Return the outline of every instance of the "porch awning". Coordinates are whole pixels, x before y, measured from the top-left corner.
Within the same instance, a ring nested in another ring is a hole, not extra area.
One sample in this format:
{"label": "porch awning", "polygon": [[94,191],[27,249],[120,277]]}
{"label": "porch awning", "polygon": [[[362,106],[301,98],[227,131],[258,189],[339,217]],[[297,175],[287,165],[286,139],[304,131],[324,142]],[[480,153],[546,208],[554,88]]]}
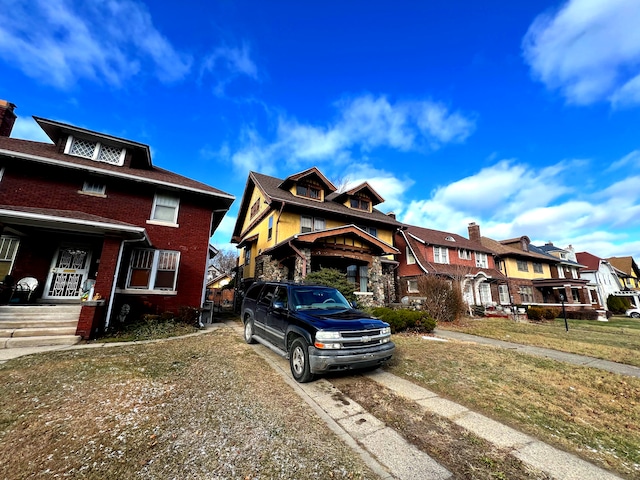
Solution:
{"label": "porch awning", "polygon": [[572,287],[577,288],[585,286],[589,283],[589,279],[580,279],[558,278],[554,278],[550,279],[536,279],[532,280],[533,286],[538,288],[545,287],[557,288]]}
{"label": "porch awning", "polygon": [[151,243],[145,228],[127,223],[78,211],[48,209],[42,208],[0,205],[0,223],[7,227],[19,228],[24,227],[89,234],[114,234],[126,239],[144,240],[150,247]]}

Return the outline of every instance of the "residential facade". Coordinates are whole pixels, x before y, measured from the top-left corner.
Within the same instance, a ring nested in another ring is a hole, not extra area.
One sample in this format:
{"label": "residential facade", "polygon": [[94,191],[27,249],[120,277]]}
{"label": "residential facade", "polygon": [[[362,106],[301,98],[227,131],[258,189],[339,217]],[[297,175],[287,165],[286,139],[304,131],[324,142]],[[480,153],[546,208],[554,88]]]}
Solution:
{"label": "residential facade", "polygon": [[409,225],[405,225],[396,232],[395,245],[400,252],[397,272],[400,295],[420,296],[420,279],[426,275],[433,275],[459,282],[465,302],[469,305],[479,305],[486,306],[498,304],[508,305],[510,301],[506,287],[506,277],[495,268],[493,252],[479,242],[467,239],[457,234]]}
{"label": "residential facade", "polygon": [[608,261],[588,252],[579,252],[575,254],[578,262],[584,266],[580,271],[581,277],[587,279],[594,292],[597,297],[597,302],[602,309],[607,309],[607,299],[610,295],[620,291],[622,288],[622,284],[620,280],[620,276],[625,276],[623,272],[619,271]]}
{"label": "residential facade", "polygon": [[11,129],[2,123],[6,118],[15,119],[14,104],[0,103],[0,215],[0,277],[17,280],[31,276],[39,282],[34,298],[44,303],[89,301],[83,304],[77,334],[87,338],[115,322],[125,321],[143,313],[175,312],[182,307],[201,308],[204,298],[210,238],[234,199],[231,195],[210,186],[154,166],[148,145],[40,117],[33,117],[52,142],[46,143],[10,138]]}
{"label": "residential facade", "polygon": [[606,260],[615,268],[619,271],[624,273],[625,276],[622,282],[623,289],[628,290],[640,290],[640,269],[632,256],[626,256],[624,257],[611,257]]}
{"label": "residential facade", "polygon": [[577,269],[578,264],[562,260],[531,244],[529,237],[525,236],[498,241],[490,238],[481,236],[479,224],[471,223],[468,228],[470,240],[478,241],[484,246],[494,252],[496,267],[505,277],[509,296],[512,304],[544,306],[560,306],[564,303],[569,308],[573,309],[588,308],[592,307],[587,286],[588,281],[580,278]]}
{"label": "residential facade", "polygon": [[256,280],[279,280],[302,281],[308,273],[323,268],[334,268],[346,273],[361,304],[381,305],[395,298],[394,269],[397,264],[393,256],[399,253],[393,245],[393,236],[400,223],[391,215],[384,214],[374,207],[384,201],[367,182],[347,191],[340,191],[315,167],[282,179],[254,172],[249,173],[232,239],[240,251],[239,281],[246,284]]}

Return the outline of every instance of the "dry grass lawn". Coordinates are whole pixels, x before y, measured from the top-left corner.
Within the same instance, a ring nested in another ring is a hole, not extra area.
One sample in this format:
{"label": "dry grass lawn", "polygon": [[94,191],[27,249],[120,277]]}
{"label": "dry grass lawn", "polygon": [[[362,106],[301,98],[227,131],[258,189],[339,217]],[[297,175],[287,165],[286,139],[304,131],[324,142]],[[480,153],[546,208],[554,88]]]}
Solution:
{"label": "dry grass lawn", "polygon": [[640,478],[640,379],[622,376],[590,368],[575,366],[547,359],[520,354],[510,350],[462,342],[436,342],[424,340],[420,335],[394,335],[398,352],[388,367],[389,371],[470,408],[580,456],[592,462],[630,478]]}
{"label": "dry grass lawn", "polygon": [[327,427],[273,370],[227,327],[205,335],[148,344],[41,354],[12,360],[0,366],[0,478],[64,477],[98,479],[151,478],[163,479],[352,478],[377,478]]}
{"label": "dry grass lawn", "polygon": [[528,345],[549,348],[566,352],[580,354],[640,367],[640,320],[621,317],[613,317],[607,322],[576,320],[568,320],[569,332],[565,328],[564,320],[560,319],[549,322],[515,322],[509,319],[497,318],[464,319],[455,323],[439,323],[438,328],[456,331]]}

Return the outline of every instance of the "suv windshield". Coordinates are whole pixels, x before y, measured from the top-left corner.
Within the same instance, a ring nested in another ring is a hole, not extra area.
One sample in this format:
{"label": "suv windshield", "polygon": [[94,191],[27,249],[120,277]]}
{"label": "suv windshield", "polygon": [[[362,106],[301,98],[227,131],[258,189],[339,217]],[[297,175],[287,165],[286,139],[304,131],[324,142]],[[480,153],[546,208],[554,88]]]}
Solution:
{"label": "suv windshield", "polygon": [[291,306],[296,310],[311,309],[350,309],[351,305],[339,291],[331,288],[313,287],[295,287],[292,292]]}

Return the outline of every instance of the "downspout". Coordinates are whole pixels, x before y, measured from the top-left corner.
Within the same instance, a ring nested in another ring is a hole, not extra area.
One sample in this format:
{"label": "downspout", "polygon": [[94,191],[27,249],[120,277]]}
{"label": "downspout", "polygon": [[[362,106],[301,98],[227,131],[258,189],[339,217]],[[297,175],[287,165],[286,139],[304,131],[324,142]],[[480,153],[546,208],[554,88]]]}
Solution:
{"label": "downspout", "polygon": [[105,331],[109,326],[110,318],[112,312],[115,294],[115,291],[117,287],[117,281],[120,270],[125,243],[131,243],[143,241],[145,239],[130,239],[128,240],[123,240],[120,246],[113,279],[112,288],[109,296],[109,300],[107,308],[106,318],[105,325]]}
{"label": "downspout", "polygon": [[284,202],[282,202],[279,210],[275,228],[275,237],[274,244],[277,244],[278,242],[279,224],[280,220],[284,207]]}
{"label": "downspout", "polygon": [[291,241],[289,241],[288,244],[297,255],[301,258],[303,262],[302,267],[302,274],[303,278],[306,277],[307,265],[307,260],[305,255],[293,245]]}

